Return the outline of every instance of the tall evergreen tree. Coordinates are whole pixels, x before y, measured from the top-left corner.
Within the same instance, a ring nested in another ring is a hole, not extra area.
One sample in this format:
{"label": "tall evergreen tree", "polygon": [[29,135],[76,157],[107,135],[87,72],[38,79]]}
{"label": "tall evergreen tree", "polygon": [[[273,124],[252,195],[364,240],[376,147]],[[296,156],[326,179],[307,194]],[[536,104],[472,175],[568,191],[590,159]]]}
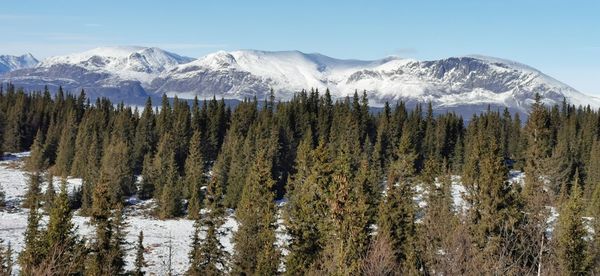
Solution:
{"label": "tall evergreen tree", "polygon": [[71,171],[72,164],[74,155],[74,149],[73,145],[75,141],[77,133],[77,124],[74,112],[71,112],[68,116],[68,118],[63,127],[58,145],[56,160],[55,169],[54,173],[59,176],[63,177],[67,177]]}
{"label": "tall evergreen tree", "polygon": [[[228,254],[225,250],[224,246],[220,243],[219,239],[223,234],[220,229],[224,222],[225,211],[222,202],[223,198],[222,189],[215,177],[209,183],[206,190],[206,195],[204,199],[204,205],[207,212],[201,217],[196,219],[194,226],[194,231],[192,247],[190,254],[190,267],[187,274],[194,275],[223,275],[227,273]],[[201,231],[205,233],[205,238],[201,241],[200,236]]]}
{"label": "tall evergreen tree", "polygon": [[234,262],[233,273],[260,275],[271,275],[276,274],[279,264],[280,253],[275,244],[275,212],[274,197],[271,191],[275,183],[271,176],[271,163],[267,155],[267,151],[263,149],[259,151],[258,155],[248,176],[240,202],[235,214],[239,224],[238,230],[234,235],[235,246],[234,247]]}
{"label": "tall evergreen tree", "polygon": [[40,129],[37,133],[32,146],[31,147],[31,152],[30,156],[27,160],[26,166],[28,170],[33,171],[41,171],[45,169],[47,162],[45,158],[44,149],[44,135],[42,130]]}
{"label": "tall evergreen tree", "polygon": [[47,252],[47,247],[44,239],[43,238],[43,231],[40,226],[41,215],[38,210],[38,204],[34,202],[29,209],[27,228],[24,234],[25,238],[24,243],[24,247],[19,256],[18,261],[22,275],[34,275],[36,269],[42,262]]}
{"label": "tall evergreen tree", "polygon": [[56,197],[50,211],[50,216],[45,237],[49,251],[45,261],[47,269],[50,269],[52,274],[61,275],[69,275],[83,273],[83,261],[85,258],[85,252],[83,242],[79,240],[77,234],[75,233],[76,229],[72,222],[72,215],[66,183],[66,179],[63,179],[61,186],[60,192]]}
{"label": "tall evergreen tree", "polygon": [[144,270],[147,265],[144,255],[145,253],[145,248],[143,242],[143,231],[140,231],[139,235],[138,236],[138,240],[135,247],[136,251],[135,259],[134,264],[134,270],[132,274],[136,276],[141,276],[145,275],[145,271]]}
{"label": "tall evergreen tree", "polygon": [[171,153],[167,162],[167,167],[163,171],[163,175],[160,177],[162,186],[160,198],[158,198],[158,214],[159,218],[164,219],[176,217],[182,214],[182,207],[181,182],[180,178],[175,160],[175,153]]}
{"label": "tall evergreen tree", "polygon": [[41,177],[39,172],[29,173],[28,189],[25,195],[22,205],[25,208],[35,208],[39,207],[40,202],[42,198],[41,197]]}
{"label": "tall evergreen tree", "polygon": [[303,141],[300,147],[303,151],[297,155],[305,157],[297,160],[296,167],[298,171],[293,182],[293,187],[290,192],[289,201],[285,208],[284,216],[288,233],[290,237],[288,249],[289,253],[286,258],[286,273],[290,275],[306,274],[319,257],[325,245],[325,230],[328,207],[325,201],[327,190],[330,185],[333,171],[325,143],[321,142],[314,152],[310,151],[312,138],[307,136]]}
{"label": "tall evergreen tree", "polygon": [[188,205],[188,217],[191,219],[197,219],[199,216],[201,206],[202,196],[200,187],[205,184],[204,167],[204,160],[201,145],[201,134],[198,130],[194,132],[190,141],[190,146],[188,156],[185,165],[185,189],[189,204]]}
{"label": "tall evergreen tree", "polygon": [[556,251],[559,269],[561,275],[586,275],[589,271],[588,247],[585,238],[587,235],[587,231],[583,223],[582,219],[584,208],[582,201],[582,193],[578,183],[575,181],[569,200],[562,206],[557,226],[557,246]]}
{"label": "tall evergreen tree", "polygon": [[[327,225],[326,242],[319,270],[327,274],[338,273],[344,275],[350,275],[359,273],[361,266],[361,256],[366,254],[369,242],[369,223],[367,199],[362,182],[355,180],[352,172],[353,162],[351,156],[352,141],[358,144],[359,138],[349,134],[341,141],[340,150],[334,162],[333,184],[329,187],[328,196],[326,200],[329,206],[329,213],[326,221]],[[348,131],[352,131],[351,127]]]}
{"label": "tall evergreen tree", "polygon": [[540,95],[536,95],[535,103],[531,106],[531,110],[529,116],[525,129],[527,140],[526,162],[524,170],[526,174],[525,183],[523,191],[523,198],[525,202],[525,207],[526,221],[524,227],[524,242],[529,250],[524,256],[524,266],[526,266],[539,271],[543,270],[543,256],[548,250],[546,232],[546,228],[548,213],[546,206],[549,200],[544,188],[544,178],[547,174],[545,167],[545,163],[550,153],[550,148],[552,136],[548,112],[542,103]]}
{"label": "tall evergreen tree", "polygon": [[413,200],[413,185],[415,170],[416,155],[411,148],[412,142],[411,134],[407,131],[404,131],[397,152],[398,159],[391,164],[388,174],[386,196],[382,199],[379,212],[379,218],[378,225],[382,233],[390,236],[392,245],[396,254],[396,260],[401,266],[403,272],[409,274],[416,273],[417,263],[415,248],[415,208]]}
{"label": "tall evergreen tree", "polygon": [[134,170],[139,173],[142,169],[145,156],[155,148],[157,141],[156,126],[156,122],[153,110],[152,101],[150,97],[148,97],[143,111],[137,125],[133,144],[134,146],[133,152],[134,162]]}

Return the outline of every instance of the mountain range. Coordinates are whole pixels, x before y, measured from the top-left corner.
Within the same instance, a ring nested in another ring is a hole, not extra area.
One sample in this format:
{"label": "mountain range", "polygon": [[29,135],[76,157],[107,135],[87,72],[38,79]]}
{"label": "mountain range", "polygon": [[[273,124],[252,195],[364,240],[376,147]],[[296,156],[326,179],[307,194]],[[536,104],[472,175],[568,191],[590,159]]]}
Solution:
{"label": "mountain range", "polygon": [[197,96],[201,99],[212,97],[240,100],[249,97],[264,98],[272,88],[278,100],[286,100],[302,89],[317,89],[322,92],[328,88],[334,98],[340,98],[366,90],[373,105],[381,105],[386,101],[393,102],[402,100],[409,104],[431,102],[436,112],[456,111],[466,116],[489,108],[507,108],[511,111],[525,114],[536,93],[541,94],[546,105],[560,103],[565,98],[572,104],[589,105],[593,108],[600,108],[600,99],[584,94],[561,82],[529,66],[508,60],[483,56],[466,56],[427,61],[408,59],[393,56],[375,60],[338,59],[315,53],[308,54],[297,51],[271,51],[242,50],[229,52],[219,51],[197,59],[183,56],[153,47],[123,46],[96,48],[85,52],[47,58],[40,62],[30,54],[19,56],[0,56],[0,82],[8,82],[27,89],[42,89],[46,84],[54,91],[58,86],[75,93],[82,89],[92,98],[103,96],[128,103],[141,103],[149,96],[157,97],[163,94],[189,99]]}

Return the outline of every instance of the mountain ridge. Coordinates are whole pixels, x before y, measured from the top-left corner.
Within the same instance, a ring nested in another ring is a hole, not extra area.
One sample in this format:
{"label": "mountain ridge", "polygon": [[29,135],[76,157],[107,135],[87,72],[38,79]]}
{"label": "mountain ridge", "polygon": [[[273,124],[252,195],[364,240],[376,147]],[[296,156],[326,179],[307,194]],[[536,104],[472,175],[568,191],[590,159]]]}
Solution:
{"label": "mountain ridge", "polygon": [[60,85],[72,90],[84,89],[93,97],[103,96],[127,101],[135,98],[165,94],[185,98],[216,96],[231,99],[240,99],[251,97],[264,98],[272,88],[279,100],[287,100],[302,89],[329,89],[334,98],[341,98],[365,89],[374,105],[401,100],[408,103],[431,102],[438,111],[453,110],[484,111],[488,106],[507,107],[512,111],[525,113],[535,94],[540,93],[547,104],[559,103],[564,98],[577,105],[589,105],[594,108],[600,108],[600,99],[584,94],[530,66],[514,61],[493,57],[474,55],[422,61],[392,56],[374,60],[338,59],[317,53],[305,53],[298,51],[268,51],[254,50],[218,51],[196,59],[182,56],[154,47],[130,46],[100,47],[79,53],[48,58],[32,66],[12,70],[0,75],[0,81],[9,81],[19,86],[37,89],[48,83],[52,87]]}

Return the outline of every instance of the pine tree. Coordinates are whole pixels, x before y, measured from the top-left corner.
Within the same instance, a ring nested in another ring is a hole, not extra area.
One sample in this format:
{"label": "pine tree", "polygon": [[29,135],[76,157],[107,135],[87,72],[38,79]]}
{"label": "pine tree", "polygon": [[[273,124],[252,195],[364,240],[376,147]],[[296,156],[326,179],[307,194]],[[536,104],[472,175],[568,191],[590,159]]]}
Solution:
{"label": "pine tree", "polygon": [[236,217],[239,223],[238,230],[234,235],[235,246],[234,247],[234,264],[233,273],[237,274],[256,275],[272,275],[276,274],[279,264],[279,259],[280,253],[275,244],[275,212],[274,197],[270,189],[274,186],[275,182],[271,177],[271,164],[267,157],[267,151],[262,149],[258,154],[246,182],[238,208],[236,210]]}
{"label": "pine tree", "polygon": [[[188,275],[224,275],[227,271],[227,261],[228,255],[224,247],[218,239],[224,234],[218,229],[223,225],[225,212],[222,201],[223,194],[221,188],[217,179],[213,177],[206,189],[206,195],[204,199],[204,204],[206,208],[206,212],[201,218],[197,218],[194,224],[194,234],[192,238],[192,249],[190,253],[190,267],[188,270]],[[205,238],[201,241],[200,234],[203,230],[205,233]]]}
{"label": "pine tree", "polygon": [[140,231],[139,235],[138,236],[138,240],[135,248],[136,252],[134,264],[134,270],[132,274],[136,276],[140,276],[145,275],[145,271],[143,271],[147,265],[147,264],[144,257],[145,252],[145,248],[143,244],[143,231]]}
{"label": "pine tree", "polygon": [[589,269],[588,264],[588,248],[586,240],[584,239],[587,235],[587,231],[583,223],[582,218],[584,209],[583,209],[581,189],[576,180],[575,182],[569,199],[561,209],[557,227],[557,247],[556,252],[561,275],[583,275],[587,274]]}

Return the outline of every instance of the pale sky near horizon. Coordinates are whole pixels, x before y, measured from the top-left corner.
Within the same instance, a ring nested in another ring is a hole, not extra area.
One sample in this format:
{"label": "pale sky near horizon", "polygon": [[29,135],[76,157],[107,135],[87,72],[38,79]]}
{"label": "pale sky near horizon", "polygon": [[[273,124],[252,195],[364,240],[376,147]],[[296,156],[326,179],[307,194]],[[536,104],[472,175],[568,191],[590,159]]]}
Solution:
{"label": "pale sky near horizon", "polygon": [[240,1],[143,1],[139,0],[119,1],[114,0],[94,1],[59,0],[50,1],[4,0],[0,12],[0,54],[21,54],[29,52],[39,58],[82,51],[101,46],[126,45],[154,46],[186,56],[197,57],[219,50],[253,49],[266,50],[297,50],[310,53],[315,52],[338,58],[376,59],[391,55],[426,60],[474,54],[486,55],[509,59],[530,65],[584,93],[600,96],[600,1],[517,0],[407,1]]}

